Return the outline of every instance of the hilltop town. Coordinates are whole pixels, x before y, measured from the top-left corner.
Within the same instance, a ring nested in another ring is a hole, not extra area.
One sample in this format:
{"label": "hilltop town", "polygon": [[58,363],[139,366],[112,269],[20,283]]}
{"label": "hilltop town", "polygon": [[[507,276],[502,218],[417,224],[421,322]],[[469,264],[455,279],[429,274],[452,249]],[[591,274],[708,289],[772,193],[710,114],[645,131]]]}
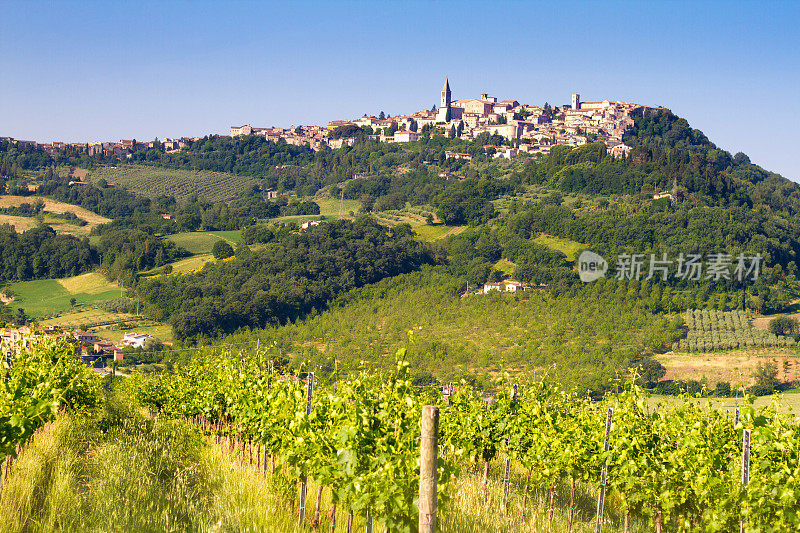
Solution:
{"label": "hilltop town", "polygon": [[[572,94],[571,104],[558,106],[521,104],[518,100],[501,100],[484,92],[477,98],[453,100],[449,80],[445,79],[438,106],[404,115],[390,116],[364,116],[351,120],[335,120],[325,125],[298,126],[287,128],[276,127],[230,126],[230,136],[257,135],[274,142],[282,141],[288,144],[302,146],[307,144],[313,151],[325,146],[335,149],[352,142],[357,127],[364,134],[383,142],[411,142],[428,133],[472,140],[484,133],[502,137],[507,145],[498,148],[494,156],[510,158],[521,152],[532,154],[546,154],[556,145],[578,146],[594,141],[603,141],[613,156],[624,155],[629,149],[622,141],[623,135],[637,117],[661,108],[652,106],[608,100],[582,102],[579,94]],[[130,158],[138,151],[159,147],[166,152],[178,152],[201,137],[170,138],[145,142],[130,139],[113,142],[67,143],[63,142],[41,143],[0,136],[0,140],[19,146],[39,147],[53,157],[60,153],[81,154]],[[448,157],[469,158],[467,154],[448,153]]]}
{"label": "hilltop town", "polygon": [[[622,141],[623,135],[636,117],[661,108],[612,100],[582,102],[579,94],[572,94],[571,105],[552,107],[547,103],[543,107],[522,104],[516,100],[501,100],[484,92],[479,98],[453,100],[449,80],[446,79],[440,95],[440,105],[431,109],[392,117],[365,115],[355,120],[334,120],[325,127],[313,126],[290,128],[261,128],[248,125],[230,127],[230,136],[261,135],[272,141],[283,140],[289,144],[302,145],[307,143],[314,151],[324,144],[336,148],[353,141],[346,134],[355,127],[383,142],[406,142],[415,141],[428,132],[471,140],[484,133],[503,137],[509,145],[497,151],[496,157],[511,157],[521,152],[546,154],[555,145],[578,146],[597,140],[604,141],[612,155],[619,156],[630,150]],[[457,158],[467,154],[448,154]],[[345,134],[336,135],[337,131]]]}

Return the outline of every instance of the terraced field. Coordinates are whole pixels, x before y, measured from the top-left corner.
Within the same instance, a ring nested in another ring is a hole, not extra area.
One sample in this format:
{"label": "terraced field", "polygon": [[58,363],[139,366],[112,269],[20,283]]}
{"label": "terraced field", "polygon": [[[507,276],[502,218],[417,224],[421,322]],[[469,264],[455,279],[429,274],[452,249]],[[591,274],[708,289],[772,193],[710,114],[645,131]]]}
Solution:
{"label": "terraced field", "polygon": [[102,178],[110,183],[146,197],[153,198],[163,195],[172,195],[179,201],[185,200],[196,193],[200,199],[211,201],[223,201],[231,199],[243,192],[251,185],[260,183],[258,179],[221,172],[167,169],[162,167],[135,165],[116,167],[103,167],[92,171],[88,177],[89,181],[95,182]]}

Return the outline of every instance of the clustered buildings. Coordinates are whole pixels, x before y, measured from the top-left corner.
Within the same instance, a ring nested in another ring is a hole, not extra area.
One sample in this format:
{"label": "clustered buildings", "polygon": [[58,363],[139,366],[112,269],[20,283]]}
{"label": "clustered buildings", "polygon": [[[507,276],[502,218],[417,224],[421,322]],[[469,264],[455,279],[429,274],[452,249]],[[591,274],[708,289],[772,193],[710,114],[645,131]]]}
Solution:
{"label": "clustered buildings", "polygon": [[135,140],[121,140],[117,142],[101,142],[101,141],[85,143],[78,142],[68,143],[57,141],[50,143],[38,143],[34,141],[14,139],[13,137],[0,137],[0,141],[4,141],[20,147],[30,146],[41,148],[53,158],[61,152],[76,154],[86,154],[90,156],[98,155],[105,156],[115,156],[121,158],[131,158],[136,151],[154,148],[159,143],[166,152],[175,152],[187,146],[192,142],[200,139],[200,137],[175,139],[168,138],[162,141],[139,142]]}
{"label": "clustered buildings", "polygon": [[[496,156],[510,157],[521,151],[531,153],[547,153],[555,145],[579,146],[596,139],[604,142],[613,155],[625,154],[629,148],[622,143],[623,135],[637,117],[660,108],[638,104],[606,100],[602,101],[582,102],[579,94],[572,94],[571,104],[557,107],[524,105],[516,100],[500,100],[485,93],[478,98],[453,100],[448,79],[442,89],[439,107],[410,114],[384,118],[366,115],[354,120],[338,120],[330,122],[327,127],[315,126],[291,129],[273,128],[255,128],[249,125],[231,127],[230,135],[262,135],[274,142],[282,139],[291,144],[308,144],[316,151],[323,143],[338,149],[346,140],[330,138],[330,132],[342,126],[354,125],[371,132],[376,139],[386,142],[408,142],[418,140],[425,130],[434,129],[445,135],[472,140],[484,133],[502,136],[514,147],[498,150]],[[464,154],[451,153],[448,157],[468,156]]]}
{"label": "clustered buildings", "polygon": [[[332,138],[331,133],[337,128],[350,125],[361,127],[376,139],[385,142],[405,142],[416,141],[427,131],[432,130],[441,134],[471,140],[484,133],[504,137],[510,146],[498,148],[495,157],[510,157],[520,152],[547,153],[555,145],[579,146],[593,140],[604,141],[612,155],[621,155],[629,151],[622,141],[623,134],[637,117],[661,108],[611,100],[582,102],[579,94],[573,94],[570,104],[554,107],[546,106],[524,105],[516,100],[501,100],[484,93],[478,97],[453,101],[449,81],[445,80],[441,93],[439,107],[392,117],[365,116],[352,120],[335,120],[324,126],[300,126],[289,128],[261,128],[248,125],[230,127],[230,136],[258,135],[274,142],[283,141],[289,144],[301,146],[308,144],[314,151],[325,145],[335,149],[353,142],[353,138]],[[69,143],[58,142],[39,144],[34,141],[17,140],[10,137],[0,137],[0,141],[7,141],[14,144],[39,146],[54,157],[59,151],[131,158],[136,151],[155,147],[158,141],[142,142],[123,140],[116,142]],[[166,139],[160,143],[166,152],[178,151],[201,138]]]}
{"label": "clustered buildings", "polygon": [[126,333],[118,344],[101,338],[95,333],[78,329],[73,331],[63,330],[57,327],[49,326],[23,326],[15,328],[0,329],[0,354],[5,349],[9,349],[19,345],[27,346],[37,338],[63,338],[74,345],[76,357],[80,357],[85,363],[92,363],[99,358],[112,357],[116,361],[122,361],[124,356],[123,348],[127,346],[135,348],[144,348],[147,341],[153,338],[150,334],[132,332]]}

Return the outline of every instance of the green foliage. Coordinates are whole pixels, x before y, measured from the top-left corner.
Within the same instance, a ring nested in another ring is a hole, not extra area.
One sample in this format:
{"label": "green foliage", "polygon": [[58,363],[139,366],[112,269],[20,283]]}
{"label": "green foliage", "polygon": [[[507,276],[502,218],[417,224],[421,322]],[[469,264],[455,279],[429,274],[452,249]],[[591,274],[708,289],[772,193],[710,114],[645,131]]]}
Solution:
{"label": "green foliage", "polygon": [[754,374],[755,381],[757,386],[766,389],[770,392],[774,390],[778,383],[777,374],[778,376],[778,370],[777,366],[774,362],[770,361],[765,362],[759,361]]}
{"label": "green foliage", "polygon": [[[218,430],[230,435],[239,434],[246,440],[260,442],[269,453],[279,456],[295,476],[302,473],[332,488],[334,501],[357,514],[370,513],[393,529],[410,529],[416,521],[415,500],[419,487],[419,419],[422,403],[406,374],[408,366],[402,359],[405,351],[400,350],[397,371],[387,375],[361,373],[337,384],[336,389],[316,387],[311,413],[306,415],[306,383],[293,376],[275,377],[259,358],[241,359],[233,354],[208,353],[194,360],[181,372],[171,377],[135,375],[125,386],[132,394],[146,405],[161,409],[168,416],[180,417],[202,415],[213,422],[226,421]],[[442,460],[439,472],[440,491],[443,495],[453,472],[452,460]]]}
{"label": "green foliage", "polygon": [[218,240],[214,245],[212,249],[212,253],[217,260],[227,259],[228,258],[234,256],[234,250],[232,246],[227,242],[223,240]]}
{"label": "green foliage", "polygon": [[777,336],[797,334],[800,333],[800,325],[795,317],[784,317],[777,317],[769,321],[769,331],[773,334]]}
{"label": "green foliage", "polygon": [[35,430],[54,418],[59,408],[63,407],[70,410],[88,409],[96,407],[101,403],[100,380],[96,374],[74,357],[74,348],[64,340],[38,340],[29,347],[16,349],[6,349],[0,369],[4,376],[0,385],[0,461],[8,455],[16,456],[16,447],[30,438]]}
{"label": "green foliage", "polygon": [[547,374],[568,389],[601,391],[609,387],[619,373],[636,366],[642,353],[664,350],[683,334],[682,320],[673,320],[646,310],[636,293],[629,296],[627,288],[617,293],[616,284],[580,286],[573,291],[555,295],[542,290],[512,294],[462,295],[466,278],[449,274],[446,266],[437,266],[385,280],[344,294],[332,303],[328,310],[284,326],[229,336],[225,342],[239,343],[260,338],[262,345],[275,345],[299,358],[308,357],[322,364],[334,364],[334,359],[344,368],[354,368],[363,360],[388,370],[393,366],[392,347],[402,340],[407,329],[415,328],[416,348],[409,357],[415,371],[428,371],[442,382],[464,379],[489,386],[488,375],[503,367],[513,369],[515,375]]}
{"label": "green foliage", "polygon": [[251,257],[208,265],[199,274],[162,277],[141,281],[137,288],[138,293],[172,323],[175,335],[181,339],[196,339],[201,336],[210,337],[234,331],[244,326],[259,327],[291,321],[315,308],[320,309],[341,292],[419,267],[425,260],[421,246],[411,238],[411,233],[396,231],[391,234],[372,220],[363,217],[354,221],[336,221],[311,227],[300,233],[283,232],[281,240],[271,241],[264,250],[255,251]]}
{"label": "green foliage", "polygon": [[781,336],[762,330],[757,330],[752,326],[746,313],[742,310],[727,312],[711,309],[700,310],[696,309],[685,312],[685,322],[688,329],[686,338],[680,340],[674,345],[673,349],[692,352],[699,352],[738,349],[758,347],[796,346],[794,337]]}
{"label": "green foliage", "polygon": [[[335,500],[358,515],[369,511],[392,528],[411,528],[417,512],[412,501],[418,487],[417,443],[421,405],[429,402],[440,406],[440,442],[445,452],[438,469],[440,499],[446,498],[455,464],[486,463],[500,453],[522,464],[535,484],[544,484],[552,492],[562,479],[599,484],[601,465],[608,464],[608,496],[619,501],[623,513],[645,518],[676,531],[731,532],[741,521],[747,531],[768,522],[777,531],[793,531],[800,522],[800,465],[800,430],[791,417],[777,414],[774,408],[743,407],[737,426],[711,406],[685,400],[657,413],[650,410],[644,392],[629,382],[621,392],[607,395],[600,404],[581,396],[570,396],[542,382],[534,382],[515,393],[504,378],[499,381],[496,395],[488,400],[462,382],[448,401],[436,391],[417,393],[406,378],[402,361],[395,373],[380,375],[361,372],[336,384],[336,390],[322,384],[316,388],[310,414],[306,414],[305,384],[301,378],[272,375],[260,357],[242,358],[242,354],[206,353],[174,376],[136,376],[125,385],[143,402],[172,417],[204,416],[214,432],[259,442],[284,460],[289,474],[296,476],[302,473],[333,489]],[[744,489],[740,482],[741,441],[744,428],[752,433],[750,484]],[[603,451],[606,410],[613,412],[609,451]]]}
{"label": "green foliage", "polygon": [[19,235],[11,229],[0,226],[0,282],[15,280],[20,281],[37,279],[71,277],[90,270],[92,265],[92,255],[88,240],[83,240],[67,235],[57,235],[53,229],[45,226],[31,229]]}
{"label": "green foliage", "polygon": [[188,254],[171,241],[152,233],[150,228],[144,227],[140,229],[119,229],[105,231],[100,238],[99,251],[102,257],[102,267],[112,279],[117,279],[125,281],[130,285],[136,272],[145,271],[170,263]]}

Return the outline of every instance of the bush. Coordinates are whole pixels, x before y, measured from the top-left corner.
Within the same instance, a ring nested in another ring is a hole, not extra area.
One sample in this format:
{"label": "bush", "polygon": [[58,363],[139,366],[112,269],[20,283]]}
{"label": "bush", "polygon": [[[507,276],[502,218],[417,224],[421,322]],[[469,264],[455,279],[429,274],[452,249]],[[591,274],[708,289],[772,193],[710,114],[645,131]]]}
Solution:
{"label": "bush", "polygon": [[795,334],[800,332],[800,325],[797,319],[790,317],[779,317],[772,319],[769,323],[769,331],[775,335],[780,335]]}
{"label": "bush", "polygon": [[774,392],[774,388],[772,387],[761,385],[753,385],[747,389],[747,392],[756,396],[766,396],[771,394]]}
{"label": "bush", "polygon": [[219,260],[226,259],[230,257],[234,256],[234,250],[232,246],[227,242],[222,240],[218,240],[214,245],[212,249],[212,253],[215,259]]}
{"label": "bush", "polygon": [[732,389],[730,383],[726,382],[718,382],[714,391],[714,395],[720,397],[728,397],[732,396]]}

